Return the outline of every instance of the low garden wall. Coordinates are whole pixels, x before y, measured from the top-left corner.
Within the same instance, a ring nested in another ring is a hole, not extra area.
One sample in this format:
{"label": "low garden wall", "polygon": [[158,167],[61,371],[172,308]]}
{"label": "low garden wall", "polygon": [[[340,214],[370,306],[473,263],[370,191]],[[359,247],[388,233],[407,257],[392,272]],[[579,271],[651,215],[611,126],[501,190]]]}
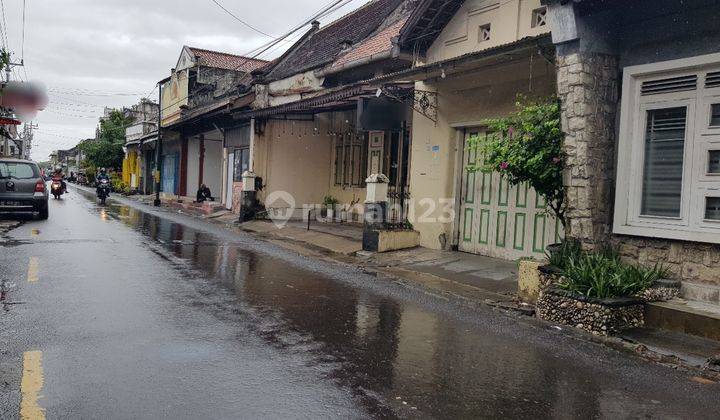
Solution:
{"label": "low garden wall", "polygon": [[644,303],[641,299],[629,298],[605,299],[594,299],[555,288],[541,289],[536,306],[537,317],[547,321],[560,323],[577,327],[598,335],[607,335],[616,333],[627,328],[642,326],[644,322]]}

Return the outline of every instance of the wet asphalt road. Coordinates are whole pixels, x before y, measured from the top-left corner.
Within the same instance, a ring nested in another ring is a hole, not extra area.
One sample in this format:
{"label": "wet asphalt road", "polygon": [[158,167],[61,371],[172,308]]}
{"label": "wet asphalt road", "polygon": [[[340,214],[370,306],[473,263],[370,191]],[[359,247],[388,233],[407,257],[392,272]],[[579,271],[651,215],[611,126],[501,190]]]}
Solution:
{"label": "wet asphalt road", "polygon": [[102,208],[87,196],[74,191],[60,201],[52,201],[49,221],[29,221],[0,240],[0,277],[15,282],[0,317],[0,418],[16,418],[20,405],[24,352],[41,353],[42,386],[37,403],[49,418],[360,418],[372,417],[449,418],[507,417],[522,418],[635,418],[639,417],[720,418],[720,386],[694,383],[687,375],[594,345],[574,340],[551,330],[516,322],[513,318],[483,308],[473,311],[371,276],[349,267],[310,260],[245,235],[234,235],[177,214],[114,204]]}

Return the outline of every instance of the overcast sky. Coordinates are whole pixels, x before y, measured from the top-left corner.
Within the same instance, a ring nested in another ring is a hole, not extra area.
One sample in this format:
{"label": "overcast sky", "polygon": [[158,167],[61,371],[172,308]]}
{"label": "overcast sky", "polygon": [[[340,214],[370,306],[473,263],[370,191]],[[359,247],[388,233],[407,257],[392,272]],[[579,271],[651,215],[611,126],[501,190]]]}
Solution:
{"label": "overcast sky", "polygon": [[[244,54],[271,39],[238,23],[210,0],[26,0],[24,59],[26,69],[16,68],[12,78],[42,82],[48,89],[50,105],[33,120],[40,126],[35,132],[32,156],[34,160],[45,160],[52,150],[72,147],[82,138],[93,137],[97,121],[105,106],[117,107],[131,105],[152,92],[152,98],[156,100],[157,92],[154,88],[157,81],[167,76],[175,64],[183,45],[193,46],[239,54]],[[332,0],[217,0],[227,9],[262,31],[275,36],[282,34],[328,4]],[[22,0],[2,0],[5,14],[7,42],[15,63],[22,58]],[[321,20],[324,24],[364,4],[368,0],[353,0],[339,11]],[[260,58],[272,58],[283,52],[285,45]]]}

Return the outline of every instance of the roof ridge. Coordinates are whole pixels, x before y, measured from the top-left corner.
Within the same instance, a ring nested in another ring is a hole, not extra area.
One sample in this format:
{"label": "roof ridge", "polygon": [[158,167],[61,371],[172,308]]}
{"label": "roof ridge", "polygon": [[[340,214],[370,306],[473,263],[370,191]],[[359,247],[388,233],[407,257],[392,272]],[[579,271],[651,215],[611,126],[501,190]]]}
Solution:
{"label": "roof ridge", "polygon": [[202,48],[197,47],[187,46],[190,50],[200,51],[212,53],[216,54],[220,54],[229,56],[241,58],[258,61],[266,63],[270,61],[263,59],[245,56],[245,55],[236,54],[213,50]]}
{"label": "roof ridge", "polygon": [[364,4],[357,8],[337,18],[326,25],[325,26],[321,26],[319,30],[314,33],[319,33],[329,28],[347,18],[357,13],[370,6],[371,4],[376,3],[381,0],[369,0]]}

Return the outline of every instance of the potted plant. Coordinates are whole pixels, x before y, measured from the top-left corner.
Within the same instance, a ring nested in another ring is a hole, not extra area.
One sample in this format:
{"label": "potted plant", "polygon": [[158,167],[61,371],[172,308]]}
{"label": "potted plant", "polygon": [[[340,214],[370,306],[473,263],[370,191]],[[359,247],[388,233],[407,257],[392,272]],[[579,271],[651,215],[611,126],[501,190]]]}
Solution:
{"label": "potted plant", "polygon": [[323,200],[323,208],[321,209],[321,213],[322,217],[328,220],[333,221],[335,208],[340,201],[331,195],[326,195]]}
{"label": "potted plant", "polygon": [[650,268],[623,263],[618,253],[609,247],[598,252],[585,252],[566,245],[565,259],[561,260],[557,257],[553,257],[553,271],[549,276],[553,279],[540,293],[537,303],[537,314],[539,318],[574,326],[595,334],[608,335],[626,328],[640,326],[644,323],[644,300],[640,297],[659,280],[667,277],[669,271],[660,264]]}

